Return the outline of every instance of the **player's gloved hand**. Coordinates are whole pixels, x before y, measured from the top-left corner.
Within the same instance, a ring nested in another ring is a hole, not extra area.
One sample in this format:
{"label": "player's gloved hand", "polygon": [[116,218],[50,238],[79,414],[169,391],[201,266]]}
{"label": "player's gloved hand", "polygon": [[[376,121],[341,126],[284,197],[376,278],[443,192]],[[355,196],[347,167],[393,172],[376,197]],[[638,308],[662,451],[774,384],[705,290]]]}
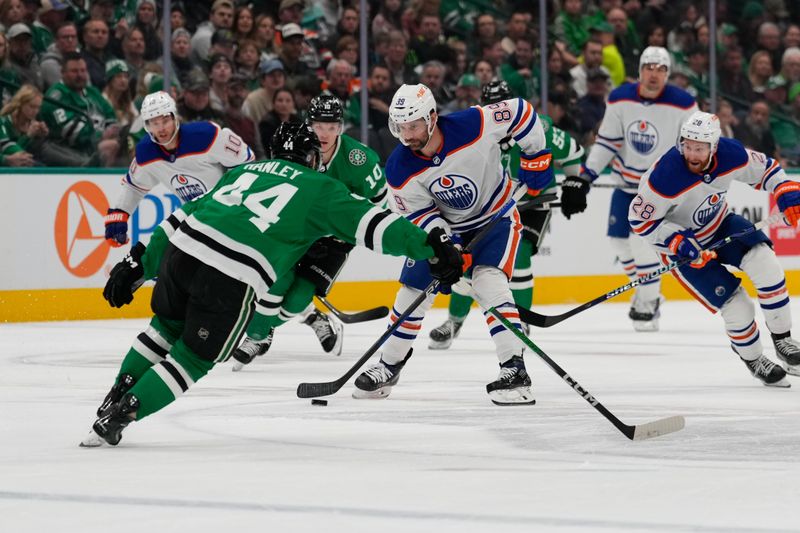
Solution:
{"label": "player's gloved hand", "polygon": [[561,186],[561,206],[562,214],[568,219],[575,214],[582,213],[587,207],[587,196],[590,189],[590,180],[575,176],[570,176],[565,179]]}
{"label": "player's gloved hand", "polygon": [[141,263],[141,258],[144,253],[146,248],[144,244],[139,242],[131,249],[130,253],[111,270],[109,278],[103,291],[103,296],[109,303],[113,307],[118,308],[130,303],[133,299],[133,293],[144,283],[144,269]]}
{"label": "player's gloved hand", "polygon": [[776,202],[784,217],[787,223],[792,226],[797,226],[800,216],[800,183],[788,181],[777,186],[774,192]]}
{"label": "player's gloved hand", "polygon": [[703,250],[697,240],[693,231],[689,229],[685,229],[675,233],[670,237],[668,246],[671,253],[681,259],[687,259],[691,260],[690,266],[693,268],[702,268],[712,259],[717,257],[716,252]]}
{"label": "player's gloved hand", "polygon": [[449,286],[455,284],[461,278],[463,271],[463,261],[461,253],[442,228],[436,227],[428,235],[426,243],[434,250],[434,257],[428,260],[432,277],[438,280],[442,285]]}
{"label": "player's gloved hand", "polygon": [[119,247],[129,242],[127,234],[129,214],[123,210],[117,209],[109,209],[104,219],[105,227],[105,238],[112,247]]}
{"label": "player's gloved hand", "polygon": [[527,186],[529,195],[536,196],[554,180],[554,175],[552,167],[552,154],[549,149],[545,149],[532,155],[529,155],[524,153],[520,154],[520,169],[518,175],[519,180]]}

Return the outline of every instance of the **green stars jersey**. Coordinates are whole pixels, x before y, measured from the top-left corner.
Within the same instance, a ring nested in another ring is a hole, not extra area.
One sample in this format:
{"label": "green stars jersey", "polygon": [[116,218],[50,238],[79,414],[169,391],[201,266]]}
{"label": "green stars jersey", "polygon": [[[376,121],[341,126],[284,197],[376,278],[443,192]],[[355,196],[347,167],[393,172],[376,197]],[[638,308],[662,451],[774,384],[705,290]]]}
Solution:
{"label": "green stars jersey", "polygon": [[386,195],[386,183],[384,174],[380,166],[380,158],[376,152],[349,136],[342,133],[339,139],[335,153],[323,172],[339,180],[352,192],[364,198],[377,205],[382,203]]}
{"label": "green stars jersey", "polygon": [[26,135],[19,133],[13,125],[10,115],[0,116],[0,166],[6,166],[5,157],[25,150],[31,139]]}
{"label": "green stars jersey", "polygon": [[253,287],[259,299],[263,299],[273,282],[291,270],[313,242],[324,236],[332,235],[347,242],[367,247],[379,253],[409,257],[419,260],[433,257],[432,249],[426,244],[427,234],[400,216],[357,198],[340,182],[303,166],[282,160],[266,160],[237,167],[225,173],[214,189],[184,205],[165,220],[154,234],[143,259],[146,279],[154,277],[167,239],[175,246],[222,272]]}
{"label": "green stars jersey", "polygon": [[[40,114],[50,130],[50,137],[60,143],[88,155],[92,154],[102,134],[107,127],[116,121],[116,116],[114,110],[110,104],[94,86],[87,86],[82,93],[75,92],[62,83],[57,83],[48,90]],[[65,106],[59,106],[57,102],[62,102]]]}

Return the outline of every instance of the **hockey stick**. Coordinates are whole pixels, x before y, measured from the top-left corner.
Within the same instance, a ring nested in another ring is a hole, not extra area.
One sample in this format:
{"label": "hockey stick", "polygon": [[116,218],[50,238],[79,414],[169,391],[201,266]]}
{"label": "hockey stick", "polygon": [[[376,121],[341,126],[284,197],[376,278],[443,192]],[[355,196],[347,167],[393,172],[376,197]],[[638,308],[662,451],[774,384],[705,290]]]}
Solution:
{"label": "hockey stick", "polygon": [[387,316],[390,311],[388,307],[382,306],[354,313],[347,313],[339,310],[332,305],[325,297],[317,296],[317,299],[335,316],[342,322],[346,324],[350,324],[364,322],[383,318]]}
{"label": "hockey stick", "polygon": [[[332,395],[339,391],[349,380],[374,354],[383,344],[417,308],[431,294],[435,291],[439,284],[438,280],[433,280],[425,289],[353,365],[344,375],[334,381],[310,383],[305,382],[298,384],[297,393],[298,398],[313,398]],[[516,203],[516,198],[526,187],[518,187],[513,196],[473,238],[463,250],[464,254],[469,252],[469,248],[484,238]]]}
{"label": "hockey stick", "polygon": [[[619,189],[628,192],[632,193],[636,192],[638,188],[636,186],[628,185],[623,185],[611,183],[595,183],[597,182],[591,184],[591,188],[600,188]],[[558,182],[557,185],[562,186],[564,182]]]}
{"label": "hockey stick", "polygon": [[599,412],[630,440],[642,440],[667,434],[681,430],[685,425],[685,420],[683,416],[674,416],[660,419],[655,421],[637,425],[627,425],[612,413],[590,393],[583,387],[559,365],[544,352],[528,337],[512,324],[495,308],[490,308],[490,312],[502,323],[504,327],[514,334],[527,346],[532,350],[562,379],[594,408]]}
{"label": "hockey stick", "polygon": [[[527,309],[518,308],[521,320],[534,326],[543,328],[550,327],[633,288],[657,278],[690,262],[692,260],[687,258],[673,262],[613,290],[560,315],[546,316]],[[711,251],[722,247],[737,239],[754,233],[782,219],[782,213],[776,213],[746,229],[728,236],[708,246],[704,251]]]}

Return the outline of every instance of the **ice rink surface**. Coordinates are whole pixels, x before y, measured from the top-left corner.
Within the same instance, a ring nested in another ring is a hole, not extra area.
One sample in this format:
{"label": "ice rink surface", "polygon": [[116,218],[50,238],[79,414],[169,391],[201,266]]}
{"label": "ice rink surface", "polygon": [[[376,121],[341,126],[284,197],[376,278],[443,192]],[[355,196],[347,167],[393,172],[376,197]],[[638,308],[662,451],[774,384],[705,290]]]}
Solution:
{"label": "ice rink surface", "polygon": [[[627,319],[627,304],[605,303],[553,327],[532,331],[534,341],[625,423],[637,424],[672,415],[686,416],[685,430],[648,441],[630,442],[533,354],[525,356],[538,402],[536,406],[496,407],[490,403],[484,385],[496,377],[497,363],[482,316],[475,311],[450,351],[427,351],[427,332],[446,316],[442,309],[429,313],[416,352],[387,400],[353,400],[349,384],[321,408],[294,396],[299,381],[330,381],[342,375],[381,332],[383,321],[347,326],[342,357],[323,355],[309,327],[293,323],[279,330],[272,350],[240,373],[232,373],[230,363],[219,365],[174,405],[128,428],[117,448],[83,449],[76,446],[88,431],[96,408],[111,385],[121,358],[146,320],[0,325],[0,532],[342,532],[643,531],[759,532],[800,530],[800,378],[787,390],[768,389],[755,381],[727,345],[721,321],[694,302],[666,302],[659,333],[634,333]],[[775,359],[767,331],[761,328],[767,354]],[[538,307],[540,313],[555,314],[569,307]]]}

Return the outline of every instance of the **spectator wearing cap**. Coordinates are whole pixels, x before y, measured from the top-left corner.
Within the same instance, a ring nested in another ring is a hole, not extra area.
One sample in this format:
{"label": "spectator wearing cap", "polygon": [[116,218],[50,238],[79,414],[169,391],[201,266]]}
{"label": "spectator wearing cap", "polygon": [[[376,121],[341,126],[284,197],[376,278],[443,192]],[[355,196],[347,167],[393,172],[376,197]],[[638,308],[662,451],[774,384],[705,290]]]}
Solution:
{"label": "spectator wearing cap", "polygon": [[[231,31],[226,29],[221,29],[214,32],[211,41],[211,45],[208,51],[208,57],[209,59],[214,56],[220,54],[224,55],[233,61],[234,56],[237,44]],[[210,67],[208,59],[204,63]]]}
{"label": "spectator wearing cap", "polygon": [[265,146],[269,146],[271,140],[279,125],[283,122],[296,122],[300,120],[297,112],[293,92],[285,87],[274,91],[271,109],[258,125],[259,134]]}
{"label": "spectator wearing cap", "polygon": [[185,122],[206,121],[212,121],[222,127],[227,127],[223,114],[212,108],[210,104],[210,83],[208,78],[204,71],[200,68],[195,68],[188,75],[186,84],[184,85],[181,97],[178,104],[178,113]]}
{"label": "spectator wearing cap", "polygon": [[578,118],[578,132],[582,138],[586,138],[587,135],[595,130],[602,120],[606,109],[606,100],[610,90],[610,78],[606,69],[601,66],[597,66],[588,70],[585,74],[585,84],[586,92],[577,100]]}
{"label": "spectator wearing cap", "polygon": [[232,0],[214,0],[208,20],[200,25],[199,25],[191,40],[192,52],[192,59],[197,62],[205,62],[209,56],[209,50],[211,46],[211,40],[216,30],[223,29],[229,30],[233,26],[234,6]]}
{"label": "spectator wearing cap", "polygon": [[118,59],[112,59],[105,65],[105,73],[106,79],[102,95],[112,108],[116,115],[117,121],[120,127],[128,126],[134,122],[139,113],[134,104],[129,88],[129,69],[125,61]]}
{"label": "spectator wearing cap", "polygon": [[735,25],[728,23],[722,23],[718,32],[717,46],[719,54],[722,54],[730,48],[736,47],[740,47],[738,29]]}
{"label": "spectator wearing cap", "polygon": [[38,61],[38,57],[33,50],[32,43],[32,32],[26,24],[18,23],[10,27],[6,35],[8,39],[9,55],[9,63],[10,67],[21,81],[35,86],[37,89],[42,90],[44,86],[40,67]]}
{"label": "spectator wearing cap", "polygon": [[210,79],[210,104],[212,108],[224,114],[229,106],[228,97],[228,84],[233,74],[233,64],[231,60],[223,54],[218,54],[210,58],[209,81]]}
{"label": "spectator wearing cap", "polygon": [[113,58],[107,50],[109,39],[109,28],[105,21],[98,19],[93,19],[86,22],[82,29],[82,35],[83,43],[80,53],[86,62],[91,82],[96,87],[101,90],[105,87],[106,81],[106,63]]}
{"label": "spectator wearing cap", "polygon": [[301,28],[295,23],[289,23],[283,25],[281,32],[282,37],[281,42],[281,49],[278,57],[283,65],[285,72],[290,84],[296,79],[313,73],[311,67],[301,59],[303,51],[304,34]]}
{"label": "spectator wearing cap", "polygon": [[33,42],[33,49],[38,54],[43,54],[54,41],[54,34],[57,29],[66,19],[68,13],[69,5],[63,0],[41,0],[40,7],[37,13],[37,17],[31,26]]}
{"label": "spectator wearing cap", "polygon": [[733,127],[735,138],[741,142],[747,147],[764,153],[772,157],[776,157],[776,142],[770,130],[770,107],[768,102],[762,98],[758,98],[751,103],[748,114]]}
{"label": "spectator wearing cap", "polygon": [[770,78],[763,93],[763,97],[768,101],[774,110],[779,111],[783,111],[782,107],[787,101],[788,90],[786,80],[779,74]]}
{"label": "spectator wearing cap", "polygon": [[614,41],[614,29],[606,20],[602,20],[593,24],[590,29],[590,37],[596,37],[602,44],[602,64],[608,71],[610,75],[612,86],[616,87],[625,81],[625,66],[623,58]]}
{"label": "spectator wearing cap", "polygon": [[272,96],[276,90],[286,85],[286,76],[284,68],[279,59],[272,59],[262,63],[260,67],[261,73],[261,87],[248,95],[242,107],[242,112],[257,124],[261,121],[272,108]]}
{"label": "spectator wearing cap", "polygon": [[583,0],[564,0],[561,10],[555,19],[553,26],[553,32],[557,40],[564,43],[567,51],[575,56],[579,55],[584,44],[589,37],[590,20],[585,14],[583,8]]}
{"label": "spectator wearing cap", "polygon": [[55,33],[55,41],[50,45],[45,53],[40,56],[40,66],[45,87],[48,88],[61,80],[61,70],[64,54],[70,53],[78,51],[78,33],[77,28],[73,22],[68,21],[61,24],[57,29]]}
{"label": "spectator wearing cap", "polygon": [[253,149],[256,159],[264,159],[266,155],[264,148],[264,144],[261,139],[257,125],[249,117],[242,113],[241,109],[246,98],[250,92],[248,86],[249,78],[241,73],[237,72],[232,75],[228,84],[228,107],[225,113],[225,120],[231,130],[237,134]]}
{"label": "spectator wearing cap", "polygon": [[174,36],[174,31],[177,29],[186,28],[187,24],[185,9],[181,1],[171,3],[170,23]]}
{"label": "spectator wearing cap", "polygon": [[461,76],[455,89],[455,98],[451,101],[446,103],[441,109],[440,114],[445,115],[455,112],[467,109],[475,105],[480,105],[481,86],[477,78],[473,74],[467,73]]}
{"label": "spectator wearing cap", "polygon": [[581,56],[582,62],[570,69],[569,73],[572,79],[571,87],[579,99],[587,94],[587,74],[590,70],[601,69],[609,76],[607,78],[610,84],[610,75],[607,69],[602,65],[603,55],[603,45],[598,37],[592,37],[584,43],[583,52]]}
{"label": "spectator wearing cap", "polygon": [[[280,33],[276,34],[274,38],[275,45],[278,49],[283,45],[283,40],[288,33],[297,34],[295,29],[287,30],[286,26],[291,24],[298,28],[302,28],[304,20],[303,17],[306,4],[305,0],[281,0],[278,10],[278,26]],[[304,38],[302,45],[301,60],[312,69],[316,70],[321,68],[321,51],[324,47],[320,40],[320,35],[317,31],[310,29],[301,29]],[[326,37],[331,32],[327,30],[323,32]],[[288,74],[291,69],[286,65]]]}
{"label": "spectator wearing cap", "polygon": [[180,80],[181,84],[184,83],[190,71],[197,66],[191,59],[190,55],[191,51],[191,47],[190,43],[191,35],[185,28],[178,28],[172,31],[171,42],[171,60],[174,75]]}

